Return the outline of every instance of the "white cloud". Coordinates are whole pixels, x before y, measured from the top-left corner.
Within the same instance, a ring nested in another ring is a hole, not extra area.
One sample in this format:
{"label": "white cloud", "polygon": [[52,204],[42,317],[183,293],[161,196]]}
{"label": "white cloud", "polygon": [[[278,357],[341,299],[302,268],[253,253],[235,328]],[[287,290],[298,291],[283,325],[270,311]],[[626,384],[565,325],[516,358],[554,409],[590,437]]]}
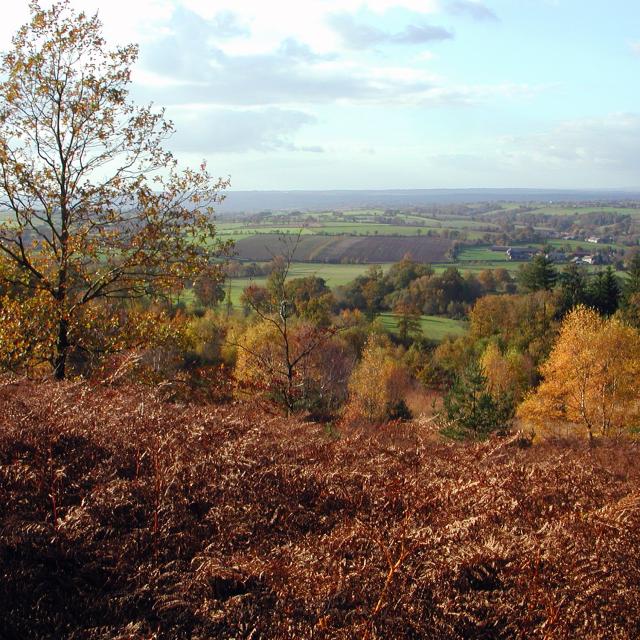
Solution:
{"label": "white cloud", "polygon": [[584,165],[638,172],[640,168],[640,157],[637,152],[640,142],[640,114],[621,113],[603,117],[562,122],[552,130],[535,135],[510,138],[505,138],[504,144],[512,149],[511,154],[528,157],[539,163],[550,163],[561,166]]}
{"label": "white cloud", "polygon": [[478,21],[498,21],[497,15],[488,7],[484,4],[476,0],[449,0],[447,7],[450,12],[459,15],[464,15]]}
{"label": "white cloud", "polygon": [[[226,44],[212,37],[215,18],[207,21],[188,9],[180,8],[172,16],[172,31],[155,42],[146,44],[142,52],[142,72],[136,75],[140,97],[164,104],[207,103],[214,105],[310,107],[336,103],[411,106],[470,105],[502,98],[517,98],[528,97],[541,89],[524,84],[480,85],[453,85],[416,62],[415,58],[375,58],[338,49],[324,53],[316,51],[306,42],[290,37],[280,40],[274,48],[264,53],[230,53]],[[239,17],[237,24],[244,24]]]}
{"label": "white cloud", "polygon": [[288,151],[323,152],[319,145],[298,145],[293,142],[294,135],[305,125],[313,124],[316,120],[314,116],[304,111],[276,108],[277,107],[233,109],[213,107],[206,105],[187,105],[169,108],[168,113],[174,121],[181,135],[175,137],[171,145],[176,152],[195,153],[203,155],[209,153],[231,153],[251,151],[269,152],[274,151]]}
{"label": "white cloud", "polygon": [[396,32],[389,32],[359,21],[352,14],[341,13],[332,15],[328,18],[329,22],[342,39],[344,46],[351,49],[365,49],[375,47],[379,45],[422,45],[428,42],[447,40],[453,38],[453,33],[444,28],[424,23],[410,24],[406,25],[402,31]]}
{"label": "white cloud", "polygon": [[180,4],[206,19],[211,19],[220,11],[228,11],[237,15],[242,22],[248,25],[251,30],[251,39],[236,39],[224,44],[224,51],[231,54],[253,54],[271,51],[278,46],[281,41],[292,36],[306,43],[318,52],[334,51],[341,47],[340,36],[328,25],[328,18],[335,13],[355,13],[361,11],[381,14],[392,9],[400,8],[424,15],[435,12],[439,6],[437,0],[300,0],[293,2],[289,0],[241,0],[185,0]]}

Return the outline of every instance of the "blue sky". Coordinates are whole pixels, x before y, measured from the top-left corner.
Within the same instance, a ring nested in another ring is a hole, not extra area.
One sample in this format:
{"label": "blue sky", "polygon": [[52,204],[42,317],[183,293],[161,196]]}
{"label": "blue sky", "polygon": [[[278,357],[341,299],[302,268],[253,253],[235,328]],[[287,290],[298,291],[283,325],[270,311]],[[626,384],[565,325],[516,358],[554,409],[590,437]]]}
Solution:
{"label": "blue sky", "polygon": [[[234,189],[441,188],[496,187],[587,188],[640,188],[640,4],[629,0],[289,0],[147,0],[102,2],[74,0],[75,6],[92,12],[98,9],[110,42],[139,41],[142,53],[134,74],[134,98],[164,106],[178,129],[170,144],[180,160],[193,164],[206,159],[213,173],[231,177]],[[3,47],[8,48],[11,34],[27,17],[26,3],[11,3],[0,31]]]}

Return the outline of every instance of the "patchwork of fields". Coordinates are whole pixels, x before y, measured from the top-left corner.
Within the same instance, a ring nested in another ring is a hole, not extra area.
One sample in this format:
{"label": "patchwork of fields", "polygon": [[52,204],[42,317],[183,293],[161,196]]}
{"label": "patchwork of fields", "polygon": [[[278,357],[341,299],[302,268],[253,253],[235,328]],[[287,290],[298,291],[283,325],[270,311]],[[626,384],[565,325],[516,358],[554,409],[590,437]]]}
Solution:
{"label": "patchwork of fields", "polygon": [[[596,213],[611,214],[635,218],[640,216],[640,209],[582,205],[540,205],[536,207],[523,207],[519,204],[500,203],[492,207],[485,204],[470,205],[465,212],[434,210],[431,214],[416,210],[390,211],[371,209],[332,211],[267,212],[251,217],[226,218],[218,221],[217,228],[221,238],[235,240],[235,258],[245,262],[268,263],[275,255],[293,255],[289,278],[312,276],[322,277],[331,289],[345,285],[364,273],[373,265],[379,265],[385,270],[408,254],[416,261],[431,264],[436,273],[453,266],[463,273],[478,273],[487,269],[506,269],[515,277],[523,262],[509,260],[505,251],[492,250],[492,246],[507,243],[495,216],[506,215],[528,216],[536,214],[580,218],[581,214]],[[537,231],[544,231],[543,238],[532,242],[513,240],[513,246],[528,246],[541,249],[549,245],[561,251],[624,251],[625,245],[611,241],[599,245],[582,240],[553,236],[553,228],[536,226]],[[422,316],[421,323],[424,337],[438,341],[449,335],[462,335],[467,329],[467,323],[436,316]],[[225,285],[227,298],[236,309],[240,309],[242,292],[249,284],[265,285],[266,277],[229,278]],[[392,313],[383,313],[378,317],[388,330],[397,332],[397,317]],[[187,290],[180,298],[185,302],[192,302],[193,293]],[[451,256],[454,243],[458,243],[455,259]],[[598,232],[606,236],[607,228],[601,227]],[[511,228],[525,228],[516,222]],[[593,271],[602,267],[593,266],[586,269]],[[482,244],[475,244],[480,237]]]}

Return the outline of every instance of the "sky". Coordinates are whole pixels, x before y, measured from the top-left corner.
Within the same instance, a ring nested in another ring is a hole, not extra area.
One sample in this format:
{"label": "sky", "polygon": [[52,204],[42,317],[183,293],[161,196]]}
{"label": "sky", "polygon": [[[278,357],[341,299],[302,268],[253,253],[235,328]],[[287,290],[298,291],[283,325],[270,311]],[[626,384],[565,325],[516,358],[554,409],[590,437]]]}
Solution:
{"label": "sky", "polygon": [[[640,2],[633,0],[268,0],[72,0],[73,6],[91,13],[98,11],[111,44],[139,43],[141,56],[133,72],[132,99],[164,107],[177,130],[168,145],[182,164],[195,165],[206,159],[212,174],[231,177],[232,188],[245,190],[443,188],[591,188],[640,189]],[[2,9],[0,49],[9,49],[13,32],[29,18],[27,0],[14,0]]]}

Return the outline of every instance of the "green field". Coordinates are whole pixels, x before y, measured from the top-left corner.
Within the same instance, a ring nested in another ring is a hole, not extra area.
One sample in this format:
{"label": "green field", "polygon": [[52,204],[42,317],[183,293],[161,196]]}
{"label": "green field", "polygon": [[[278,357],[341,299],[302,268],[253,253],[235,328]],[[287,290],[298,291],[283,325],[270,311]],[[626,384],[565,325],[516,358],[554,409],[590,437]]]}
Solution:
{"label": "green field", "polygon": [[[423,337],[438,342],[442,341],[447,336],[459,336],[464,334],[468,329],[468,323],[464,321],[455,320],[444,317],[434,316],[421,316],[420,321],[423,334]],[[387,330],[392,332],[397,333],[398,318],[395,314],[389,313],[383,313],[378,316]]]}
{"label": "green field", "polygon": [[640,217],[640,209],[616,207],[596,206],[578,206],[574,207],[568,206],[543,206],[535,210],[535,213],[541,213],[549,215],[581,215],[591,213],[616,213],[622,215],[628,215]]}
{"label": "green field", "polygon": [[[307,261],[293,264],[290,274],[292,278],[314,275],[324,278],[330,288],[346,284],[367,270],[366,259],[385,266],[401,258],[404,250],[417,260],[431,263],[436,273],[453,266],[463,273],[478,273],[486,269],[504,268],[515,275],[525,262],[507,260],[506,252],[490,251],[494,235],[484,229],[500,229],[495,222],[500,213],[513,212],[515,228],[524,227],[525,220],[518,220],[519,215],[578,215],[592,213],[618,213],[640,217],[640,210],[616,206],[598,206],[546,203],[531,204],[531,211],[520,211],[522,204],[501,202],[487,212],[485,203],[456,208],[436,207],[431,211],[412,209],[388,211],[366,208],[360,210],[263,213],[249,218],[229,218],[218,221],[218,230],[222,239],[238,239],[237,255],[244,260],[254,261],[266,260],[277,251],[267,236],[282,233],[291,238],[300,232],[303,237],[293,258]],[[623,250],[629,248],[619,243],[596,244],[583,241],[554,238],[540,243],[513,243],[514,246],[534,246],[541,249],[546,245],[560,248],[581,249],[589,253],[614,249]],[[450,262],[449,253],[434,247],[422,252],[422,243],[432,241],[452,244],[455,239],[463,242],[481,239],[483,245],[462,247],[455,262]],[[229,283],[232,302],[237,305],[244,288],[253,281],[246,279],[232,279]],[[582,230],[574,228],[569,232],[599,235],[600,228],[587,226]],[[442,318],[428,328],[438,335],[442,335]],[[443,237],[417,241],[416,235],[427,236],[429,231]],[[263,285],[265,278],[258,278],[252,282]],[[356,264],[341,264],[342,259]],[[557,269],[562,270],[564,265],[558,264]],[[589,272],[599,268],[590,267]]]}
{"label": "green field", "polygon": [[[261,216],[259,220],[222,219],[218,221],[217,228],[220,235],[227,239],[240,239],[264,233],[281,233],[296,234],[301,230],[302,234],[319,233],[330,235],[383,236],[389,235],[410,236],[426,234],[430,230],[464,232],[469,239],[481,238],[487,227],[498,230],[498,226],[490,222],[472,220],[470,216],[454,215],[447,217],[432,217],[416,214],[410,211],[387,214],[384,210],[364,209],[339,212],[328,211],[314,212],[298,212],[287,214],[276,212]],[[389,222],[381,222],[384,218]]]}
{"label": "green field", "polygon": [[489,247],[483,246],[477,247],[467,247],[458,254],[458,261],[463,263],[466,262],[508,262],[508,259],[506,255],[506,246],[505,251],[501,252],[492,251]]}
{"label": "green field", "polygon": [[557,239],[552,239],[546,243],[554,247],[561,247],[568,246],[575,250],[580,248],[588,252],[595,252],[599,250],[608,250],[609,248],[620,249],[626,249],[625,245],[613,243],[590,243],[585,241]]}
{"label": "green field", "polygon": [[365,222],[331,222],[324,224],[309,224],[305,226],[268,225],[260,226],[237,226],[217,225],[218,233],[222,236],[237,236],[242,237],[254,235],[280,233],[295,235],[299,232],[303,234],[351,235],[418,235],[425,234],[431,229],[438,228],[438,225],[426,225],[416,226],[394,225]]}

